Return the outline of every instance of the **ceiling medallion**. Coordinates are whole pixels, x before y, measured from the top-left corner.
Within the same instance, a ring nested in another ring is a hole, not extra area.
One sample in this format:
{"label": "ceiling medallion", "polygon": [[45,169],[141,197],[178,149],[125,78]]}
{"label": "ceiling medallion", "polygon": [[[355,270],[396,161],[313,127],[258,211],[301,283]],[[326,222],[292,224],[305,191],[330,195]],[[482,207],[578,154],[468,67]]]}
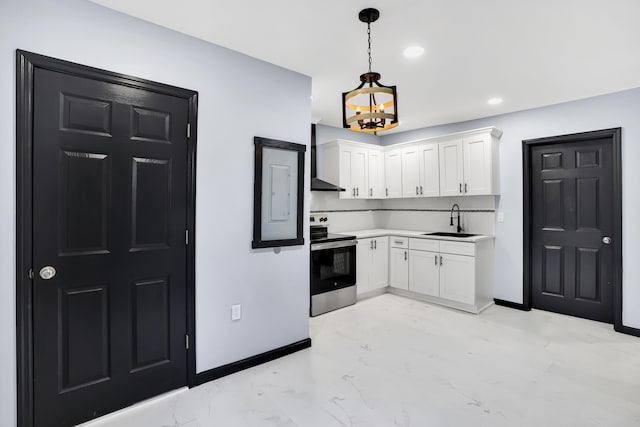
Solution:
{"label": "ceiling medallion", "polygon": [[396,127],[398,123],[396,86],[387,86],[380,83],[381,74],[371,71],[371,37],[370,24],[378,19],[380,15],[378,9],[369,8],[362,10],[359,14],[359,20],[367,24],[368,46],[368,55],[369,67],[368,71],[360,76],[361,84],[353,90],[342,93],[343,107],[343,127],[354,131],[375,133]]}

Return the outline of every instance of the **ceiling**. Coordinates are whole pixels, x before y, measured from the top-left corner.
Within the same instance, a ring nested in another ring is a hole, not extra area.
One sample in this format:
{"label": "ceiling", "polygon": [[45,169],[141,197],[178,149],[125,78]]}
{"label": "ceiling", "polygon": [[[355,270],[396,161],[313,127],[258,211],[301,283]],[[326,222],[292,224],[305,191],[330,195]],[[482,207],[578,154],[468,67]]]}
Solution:
{"label": "ceiling", "polygon": [[[310,76],[313,83],[313,122],[338,127],[342,126],[341,93],[355,88],[359,83],[359,75],[367,70],[366,25],[358,21],[358,11],[372,6],[380,10],[380,19],[372,25],[373,70],[381,73],[384,85],[397,85],[400,126],[389,132],[399,132],[433,125],[462,121],[584,98],[640,86],[640,0],[323,0],[312,3],[306,0],[233,0],[91,0],[96,3]],[[401,52],[410,45],[424,46],[425,54],[417,59],[406,59]],[[492,97],[504,98],[503,104],[491,106],[486,101]]]}

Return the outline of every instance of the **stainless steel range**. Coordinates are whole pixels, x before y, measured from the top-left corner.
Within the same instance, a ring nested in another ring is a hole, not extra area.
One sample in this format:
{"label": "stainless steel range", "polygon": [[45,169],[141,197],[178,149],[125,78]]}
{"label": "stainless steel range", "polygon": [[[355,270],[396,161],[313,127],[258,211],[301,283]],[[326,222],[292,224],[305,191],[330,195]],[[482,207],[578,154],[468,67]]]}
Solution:
{"label": "stainless steel range", "polygon": [[356,303],[356,240],[355,236],[335,234],[329,234],[327,226],[312,225],[311,230],[311,239],[310,243],[311,257],[311,275],[310,279],[311,289],[311,302],[310,313],[312,317]]}

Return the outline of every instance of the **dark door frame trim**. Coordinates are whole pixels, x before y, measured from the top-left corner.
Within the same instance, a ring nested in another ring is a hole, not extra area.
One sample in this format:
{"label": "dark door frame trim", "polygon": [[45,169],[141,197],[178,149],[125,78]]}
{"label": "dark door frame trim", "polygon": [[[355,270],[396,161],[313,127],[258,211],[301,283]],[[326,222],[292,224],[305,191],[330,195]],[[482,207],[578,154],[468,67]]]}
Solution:
{"label": "dark door frame trim", "polygon": [[188,140],[187,189],[187,228],[188,232],[186,288],[187,296],[187,334],[191,337],[187,352],[187,384],[191,386],[196,383],[195,346],[195,223],[197,120],[198,98],[197,92],[86,66],[20,50],[16,50],[16,215],[16,311],[17,333],[16,337],[17,359],[17,409],[18,427],[32,427],[34,422],[33,381],[33,344],[32,281],[30,277],[32,266],[32,226],[33,222],[32,205],[33,105],[34,69],[39,68],[91,79],[108,82],[185,99],[188,103],[188,120],[190,124],[190,136]]}
{"label": "dark door frame trim", "polygon": [[622,324],[622,189],[621,161],[621,127],[602,130],[525,140],[522,141],[523,164],[523,276],[523,309],[531,309],[531,255],[530,250],[531,232],[531,211],[532,205],[531,196],[531,149],[536,146],[606,138],[612,138],[613,160],[613,182],[614,190],[613,195],[614,201],[613,210],[614,218],[613,245],[614,327],[616,331],[640,336],[640,330],[627,327]]}

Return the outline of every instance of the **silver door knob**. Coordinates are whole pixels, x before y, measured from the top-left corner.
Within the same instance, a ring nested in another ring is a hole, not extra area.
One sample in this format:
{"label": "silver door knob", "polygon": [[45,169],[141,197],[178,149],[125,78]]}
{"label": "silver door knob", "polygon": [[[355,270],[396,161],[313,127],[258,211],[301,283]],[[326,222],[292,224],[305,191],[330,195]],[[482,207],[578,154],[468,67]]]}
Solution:
{"label": "silver door knob", "polygon": [[602,241],[603,243],[608,245],[612,243],[610,242],[612,241],[610,237],[608,236],[604,236],[602,239]]}
{"label": "silver door knob", "polygon": [[56,271],[54,267],[52,266],[45,266],[40,270],[39,274],[42,279],[47,280],[51,279],[56,276]]}

